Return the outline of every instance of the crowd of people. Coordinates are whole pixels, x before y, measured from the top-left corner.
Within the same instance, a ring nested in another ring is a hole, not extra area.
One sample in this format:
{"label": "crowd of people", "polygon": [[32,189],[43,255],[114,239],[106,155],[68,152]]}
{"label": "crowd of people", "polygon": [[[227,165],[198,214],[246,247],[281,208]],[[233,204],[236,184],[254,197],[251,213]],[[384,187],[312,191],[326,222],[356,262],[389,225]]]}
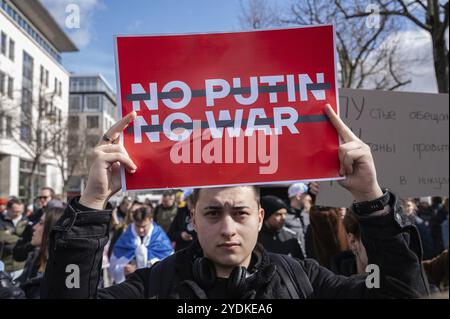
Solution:
{"label": "crowd of people", "polygon": [[[258,242],[269,252],[287,255],[300,259],[313,259],[337,275],[351,276],[365,273],[368,262],[366,251],[361,239],[361,233],[358,218],[347,208],[335,208],[315,205],[315,199],[320,190],[317,183],[295,183],[288,188],[285,199],[270,195],[263,196],[260,201],[265,213],[263,224],[258,236]],[[138,269],[151,267],[155,263],[196,242],[197,236],[192,223],[191,216],[193,189],[163,191],[160,203],[155,204],[149,201],[140,202],[125,195],[115,208],[109,204],[112,210],[108,242],[104,249],[102,265],[102,275],[98,287],[108,287],[122,282]],[[0,265],[2,286],[0,290],[2,298],[40,298],[40,288],[48,257],[51,229],[62,215],[67,204],[57,198],[51,188],[45,187],[39,192],[34,211],[26,211],[22,202],[16,197],[0,198]],[[431,292],[448,292],[448,198],[434,197],[406,198],[401,201],[403,210],[417,228],[420,236],[423,269],[426,274]]]}

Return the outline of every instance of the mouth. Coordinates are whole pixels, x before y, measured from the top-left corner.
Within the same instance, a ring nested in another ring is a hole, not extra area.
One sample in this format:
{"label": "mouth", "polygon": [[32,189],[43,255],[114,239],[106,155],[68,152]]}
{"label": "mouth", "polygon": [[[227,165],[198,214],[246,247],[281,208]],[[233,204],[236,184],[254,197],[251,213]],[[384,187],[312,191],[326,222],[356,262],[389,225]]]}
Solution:
{"label": "mouth", "polygon": [[224,242],[226,243],[222,243],[218,245],[219,247],[228,248],[232,248],[238,246],[240,246],[240,243],[236,242]]}

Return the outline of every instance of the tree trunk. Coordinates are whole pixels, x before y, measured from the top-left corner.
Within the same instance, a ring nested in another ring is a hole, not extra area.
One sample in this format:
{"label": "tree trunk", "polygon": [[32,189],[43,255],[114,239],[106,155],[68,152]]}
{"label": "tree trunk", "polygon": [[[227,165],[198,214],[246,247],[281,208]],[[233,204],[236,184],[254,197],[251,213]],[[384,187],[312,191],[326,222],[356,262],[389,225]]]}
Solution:
{"label": "tree trunk", "polygon": [[435,74],[437,82],[438,88],[439,93],[449,93],[449,68],[448,53],[447,53],[445,41],[443,36],[439,36],[432,34],[433,51],[434,63]]}

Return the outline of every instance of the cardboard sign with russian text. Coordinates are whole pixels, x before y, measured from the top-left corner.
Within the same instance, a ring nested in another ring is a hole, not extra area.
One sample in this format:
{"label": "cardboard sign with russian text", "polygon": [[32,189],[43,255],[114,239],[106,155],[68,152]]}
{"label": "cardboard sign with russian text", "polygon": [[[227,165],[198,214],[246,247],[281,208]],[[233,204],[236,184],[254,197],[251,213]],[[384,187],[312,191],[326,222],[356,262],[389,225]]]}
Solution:
{"label": "cardboard sign with russian text", "polygon": [[122,135],[122,143],[138,168],[135,174],[122,173],[123,190],[157,189],[247,184],[264,184],[305,180],[330,180],[339,178],[338,135],[323,110],[327,102],[338,112],[338,106],[335,67],[335,50],[333,25],[311,27],[244,32],[180,35],[116,36],[116,62],[120,113],[122,117],[135,109],[137,117]]}
{"label": "cardboard sign with russian text", "polygon": [[[400,198],[431,196],[449,196],[449,94],[438,94],[366,90],[340,89],[340,96],[341,118],[354,132],[360,138],[370,146],[373,156],[377,171],[377,178],[381,187],[390,189]],[[320,205],[340,207],[348,207],[353,201],[351,194],[335,182],[320,183],[320,189],[316,202]]]}

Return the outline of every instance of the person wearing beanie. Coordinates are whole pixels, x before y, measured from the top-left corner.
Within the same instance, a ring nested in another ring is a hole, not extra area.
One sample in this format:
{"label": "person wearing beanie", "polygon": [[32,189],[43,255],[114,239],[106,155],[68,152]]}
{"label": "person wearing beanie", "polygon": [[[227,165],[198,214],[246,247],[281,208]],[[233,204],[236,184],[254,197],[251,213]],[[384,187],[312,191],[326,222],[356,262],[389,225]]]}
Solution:
{"label": "person wearing beanie", "polygon": [[264,210],[264,222],[261,231],[259,232],[258,241],[266,250],[270,252],[288,255],[297,258],[304,259],[304,255],[295,232],[285,227],[285,221],[288,210],[288,206],[279,198],[275,196],[268,195],[261,198],[261,206]]}

